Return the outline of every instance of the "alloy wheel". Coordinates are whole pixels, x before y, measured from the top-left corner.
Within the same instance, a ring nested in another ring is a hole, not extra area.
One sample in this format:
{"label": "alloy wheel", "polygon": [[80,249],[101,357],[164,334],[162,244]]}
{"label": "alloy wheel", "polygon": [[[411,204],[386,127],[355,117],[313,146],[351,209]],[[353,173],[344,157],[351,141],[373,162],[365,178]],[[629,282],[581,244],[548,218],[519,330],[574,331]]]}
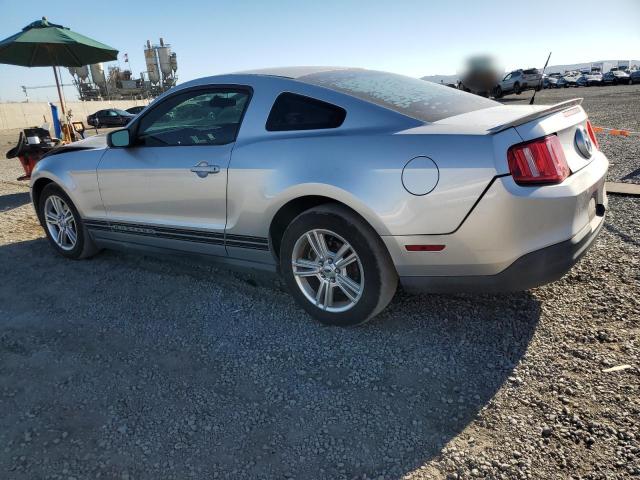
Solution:
{"label": "alloy wheel", "polygon": [[66,251],[72,250],[76,245],[78,236],[76,220],[70,208],[63,199],[55,195],[51,195],[45,200],[44,211],[44,217],[47,228],[53,240],[57,246]]}
{"label": "alloy wheel", "polygon": [[354,307],[362,297],[364,286],[364,272],[360,258],[354,248],[343,238],[334,232],[323,229],[315,229],[307,232],[299,237],[294,246],[292,253],[292,269],[296,283],[306,298],[313,304],[322,310],[330,312],[344,312]]}

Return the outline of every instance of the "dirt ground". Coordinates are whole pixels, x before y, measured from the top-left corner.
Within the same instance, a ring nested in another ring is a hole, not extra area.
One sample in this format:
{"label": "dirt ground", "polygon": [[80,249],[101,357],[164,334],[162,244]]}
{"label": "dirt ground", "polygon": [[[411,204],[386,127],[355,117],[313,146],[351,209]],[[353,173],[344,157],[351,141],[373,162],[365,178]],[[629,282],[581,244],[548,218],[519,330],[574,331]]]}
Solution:
{"label": "dirt ground", "polygon": [[[297,307],[278,281],[183,259],[160,259],[106,251],[91,260],[74,262],[59,257],[49,248],[30,204],[27,185],[14,180],[22,172],[16,160],[4,160],[4,153],[17,138],[15,132],[0,134],[0,452],[0,479],[70,479],[297,478],[303,479],[560,478],[607,479],[640,476],[640,198],[611,196],[607,223],[593,250],[559,282],[526,292],[501,295],[397,295],[386,312],[359,329],[322,328]],[[539,92],[537,103],[549,103],[585,95],[585,108],[596,125],[640,130],[640,85]],[[612,162],[609,179],[640,183],[640,136],[626,138],[601,137],[601,146]],[[527,102],[529,93],[505,98],[504,102]]]}

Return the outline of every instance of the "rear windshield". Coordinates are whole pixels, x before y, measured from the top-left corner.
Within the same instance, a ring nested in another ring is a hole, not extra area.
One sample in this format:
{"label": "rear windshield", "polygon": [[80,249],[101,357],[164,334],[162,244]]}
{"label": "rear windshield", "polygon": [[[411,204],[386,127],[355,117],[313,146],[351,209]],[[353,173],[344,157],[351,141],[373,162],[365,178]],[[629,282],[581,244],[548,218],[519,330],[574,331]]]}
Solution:
{"label": "rear windshield", "polygon": [[434,122],[449,117],[473,111],[496,106],[500,104],[486,98],[463,92],[454,88],[418,79],[385,72],[366,70],[345,69],[316,73],[299,77],[296,80],[337,91],[390,109],[413,118],[427,122]]}

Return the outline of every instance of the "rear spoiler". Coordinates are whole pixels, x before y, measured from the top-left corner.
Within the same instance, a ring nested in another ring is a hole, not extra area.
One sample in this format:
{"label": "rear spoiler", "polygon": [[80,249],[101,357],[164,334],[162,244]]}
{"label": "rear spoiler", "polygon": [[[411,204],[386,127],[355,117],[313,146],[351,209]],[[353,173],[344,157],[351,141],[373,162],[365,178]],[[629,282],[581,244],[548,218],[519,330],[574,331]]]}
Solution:
{"label": "rear spoiler", "polygon": [[567,109],[571,107],[579,106],[582,102],[584,98],[575,98],[577,99],[568,100],[548,107],[516,119],[504,124],[499,125],[488,130],[489,133],[494,134],[506,130],[510,128],[519,126],[539,118],[553,114]]}

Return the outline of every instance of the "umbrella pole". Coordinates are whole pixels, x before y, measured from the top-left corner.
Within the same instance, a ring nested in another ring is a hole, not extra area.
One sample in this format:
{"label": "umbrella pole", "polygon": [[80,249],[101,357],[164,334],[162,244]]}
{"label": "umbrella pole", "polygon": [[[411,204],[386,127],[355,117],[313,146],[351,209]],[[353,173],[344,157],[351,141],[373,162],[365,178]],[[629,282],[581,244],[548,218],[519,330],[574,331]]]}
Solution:
{"label": "umbrella pole", "polygon": [[53,68],[56,84],[58,94],[61,106],[61,110],[64,117],[66,114],[64,104],[62,97],[62,95],[58,74],[55,66],[51,67]]}
{"label": "umbrella pole", "polygon": [[66,125],[66,129],[63,129],[63,139],[65,143],[73,141],[71,137],[70,132],[68,120],[66,114],[62,92],[61,88],[58,74],[56,66],[53,66],[54,74],[56,82],[56,85],[60,101],[63,118],[63,125]]}

